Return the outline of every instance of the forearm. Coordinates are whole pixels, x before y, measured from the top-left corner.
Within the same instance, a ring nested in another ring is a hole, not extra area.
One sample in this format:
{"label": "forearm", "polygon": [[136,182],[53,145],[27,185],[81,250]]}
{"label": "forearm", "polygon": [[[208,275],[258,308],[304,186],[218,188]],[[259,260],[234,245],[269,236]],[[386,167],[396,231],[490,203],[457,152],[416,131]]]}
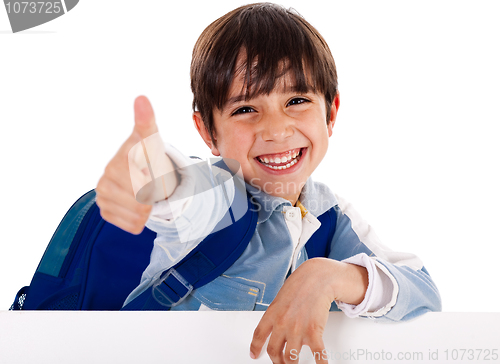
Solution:
{"label": "forearm", "polygon": [[325,281],[325,286],[331,301],[339,301],[354,305],[361,303],[365,296],[368,285],[368,274],[367,269],[361,266],[343,262],[327,258],[314,258],[305,262],[306,265],[314,266],[314,270],[321,271]]}
{"label": "forearm", "polygon": [[382,244],[372,229],[348,203],[339,198],[337,213],[338,219],[329,258],[366,267],[369,275],[369,284],[364,302],[357,305],[344,304],[341,300],[337,301],[337,307],[350,317],[366,317],[384,319],[395,321],[410,319],[428,311],[439,311],[441,307],[441,301],[436,286],[425,269],[421,260],[413,254],[393,251]]}
{"label": "forearm", "polygon": [[367,268],[353,264],[341,262],[337,262],[340,267],[339,277],[333,282],[336,295],[335,300],[354,305],[360,304],[364,298],[369,284]]}

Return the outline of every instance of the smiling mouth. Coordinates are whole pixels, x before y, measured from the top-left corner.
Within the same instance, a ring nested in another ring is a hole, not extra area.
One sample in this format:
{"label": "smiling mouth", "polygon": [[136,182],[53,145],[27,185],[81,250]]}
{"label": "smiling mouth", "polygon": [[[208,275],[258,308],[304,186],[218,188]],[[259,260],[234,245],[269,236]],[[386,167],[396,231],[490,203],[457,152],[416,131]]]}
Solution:
{"label": "smiling mouth", "polygon": [[302,148],[296,148],[283,153],[261,155],[256,158],[261,164],[270,169],[277,170],[282,170],[287,169],[298,163],[302,155]]}

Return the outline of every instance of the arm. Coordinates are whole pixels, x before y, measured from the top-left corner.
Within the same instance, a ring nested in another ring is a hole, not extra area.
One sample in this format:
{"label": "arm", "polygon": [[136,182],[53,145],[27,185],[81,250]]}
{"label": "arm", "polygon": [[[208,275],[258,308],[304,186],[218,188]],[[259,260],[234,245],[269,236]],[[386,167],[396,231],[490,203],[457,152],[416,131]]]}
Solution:
{"label": "arm", "polygon": [[[374,276],[372,290],[374,295],[378,295],[378,303],[374,305],[367,301],[364,308],[350,306],[341,302],[337,302],[339,308],[351,317],[362,316],[391,321],[402,321],[410,319],[429,311],[441,311],[441,301],[439,292],[420,259],[413,254],[393,251],[383,245],[378,238],[371,227],[363,220],[350,204],[338,197],[339,204],[337,208],[337,227],[332,243],[330,258],[340,260],[362,262]],[[370,294],[372,301],[374,297]]]}
{"label": "arm", "polygon": [[267,351],[274,363],[293,363],[303,345],[308,345],[312,351],[317,363],[326,363],[327,356],[321,355],[324,348],[322,337],[329,310],[328,304],[334,302],[349,316],[354,317],[362,315],[394,321],[407,320],[428,311],[439,311],[441,307],[439,294],[434,284],[418,258],[412,254],[393,252],[382,245],[368,224],[359,218],[351,206],[341,200],[337,210],[337,227],[332,243],[330,259],[318,258],[307,260],[288,278],[273,302],[269,307],[255,331],[251,346],[251,357],[258,357],[267,338],[271,333]]}
{"label": "arm", "polygon": [[[191,209],[191,213],[187,213],[188,224],[193,225],[190,230],[190,236],[206,236],[205,232],[193,231],[200,227],[193,222],[199,222],[209,233],[215,224],[205,224],[206,216],[212,216],[216,222],[224,215],[232,201],[234,194],[233,179],[228,177],[229,173],[207,163],[190,159],[168,144],[164,144],[159,135],[152,107],[147,98],[141,96],[136,99],[134,104],[135,124],[133,132],[106,167],[104,173],[96,186],[97,197],[96,201],[105,220],[133,234],[140,234],[149,218],[148,227],[161,235],[164,227],[169,228],[168,220],[173,220],[185,213],[193,197],[197,200],[196,207]],[[220,200],[220,194],[225,194],[227,201],[217,209],[214,200]],[[182,222],[177,222],[176,230],[180,229]],[[220,178],[224,183],[213,180]]]}
{"label": "arm", "polygon": [[130,233],[139,234],[145,226],[157,233],[149,265],[143,274],[140,285],[129,296],[127,302],[148,287],[158,274],[169,268],[182,258],[211,231],[226,212],[234,196],[233,180],[229,178],[221,178],[226,182],[215,184],[214,178],[223,177],[225,172],[204,162],[198,163],[186,157],[171,146],[163,144],[159,136],[153,110],[147,98],[139,96],[134,103],[135,123],[133,132],[120,148],[114,157],[108,164],[96,188],[97,196],[96,202],[99,207],[103,219]]}

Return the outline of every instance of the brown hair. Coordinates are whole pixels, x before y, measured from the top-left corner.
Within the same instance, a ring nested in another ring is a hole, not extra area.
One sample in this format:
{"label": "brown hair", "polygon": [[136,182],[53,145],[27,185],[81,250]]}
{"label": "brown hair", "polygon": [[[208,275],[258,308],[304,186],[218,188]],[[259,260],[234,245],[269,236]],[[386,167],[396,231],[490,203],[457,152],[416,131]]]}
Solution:
{"label": "brown hair", "polygon": [[[294,90],[301,93],[311,90],[325,95],[327,122],[329,122],[331,105],[337,93],[337,75],[334,60],[327,44],[318,31],[296,12],[271,3],[257,3],[240,7],[226,14],[209,25],[200,36],[194,47],[191,65],[191,87],[193,94],[193,110],[198,110],[206,128],[210,134],[214,143],[215,131],[213,120],[214,107],[221,110],[227,100],[229,90],[237,72],[244,72],[246,97],[251,98],[260,94],[268,94],[275,88],[280,77],[289,72],[295,81]],[[236,69],[238,56],[247,54],[243,69]]]}

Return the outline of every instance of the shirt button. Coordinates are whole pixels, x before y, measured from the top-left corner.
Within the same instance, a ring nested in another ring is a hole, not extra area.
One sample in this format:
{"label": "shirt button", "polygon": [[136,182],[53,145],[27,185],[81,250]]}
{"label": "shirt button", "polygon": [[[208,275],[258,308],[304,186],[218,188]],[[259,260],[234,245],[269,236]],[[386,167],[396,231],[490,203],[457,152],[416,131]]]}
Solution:
{"label": "shirt button", "polygon": [[286,213],[286,218],[289,220],[293,220],[295,216],[295,211],[291,210],[288,210]]}

